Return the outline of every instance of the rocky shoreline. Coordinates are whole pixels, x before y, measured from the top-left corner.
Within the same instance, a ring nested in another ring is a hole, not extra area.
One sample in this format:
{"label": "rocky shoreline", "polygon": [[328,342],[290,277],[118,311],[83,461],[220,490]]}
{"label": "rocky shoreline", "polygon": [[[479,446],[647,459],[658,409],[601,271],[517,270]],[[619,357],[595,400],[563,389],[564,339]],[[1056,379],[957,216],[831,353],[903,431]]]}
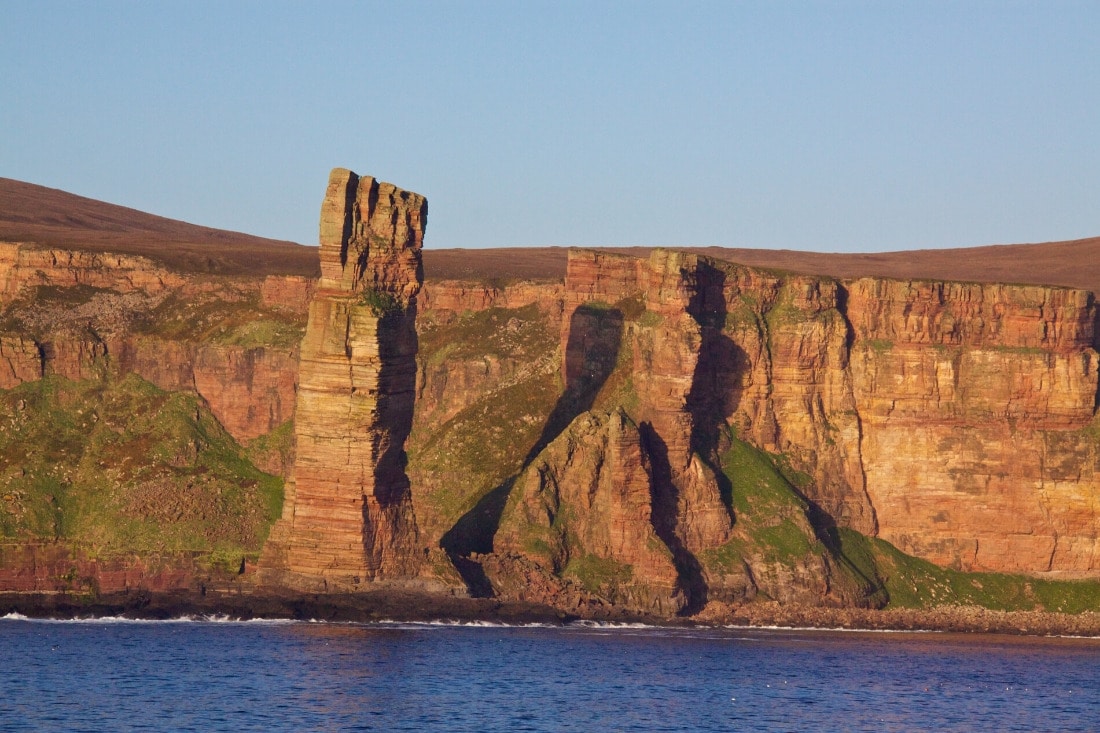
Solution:
{"label": "rocky shoreline", "polygon": [[947,606],[929,609],[896,609],[880,610],[818,607],[761,602],[738,605],[711,604],[696,616],[673,618],[633,614],[603,607],[597,613],[570,612],[540,604],[387,589],[357,594],[305,594],[286,591],[214,593],[133,591],[95,596],[61,593],[0,593],[0,617],[15,613],[31,618],[72,619],[119,617],[147,620],[166,620],[184,617],[214,616],[235,619],[283,619],[354,623],[387,621],[416,622],[449,621],[459,623],[483,622],[510,625],[536,624],[563,625],[575,622],[634,623],[668,627],[710,627],[727,626],[824,630],[942,632],[1100,638],[1100,613],[1063,614],[1040,611],[1000,611],[968,606]]}

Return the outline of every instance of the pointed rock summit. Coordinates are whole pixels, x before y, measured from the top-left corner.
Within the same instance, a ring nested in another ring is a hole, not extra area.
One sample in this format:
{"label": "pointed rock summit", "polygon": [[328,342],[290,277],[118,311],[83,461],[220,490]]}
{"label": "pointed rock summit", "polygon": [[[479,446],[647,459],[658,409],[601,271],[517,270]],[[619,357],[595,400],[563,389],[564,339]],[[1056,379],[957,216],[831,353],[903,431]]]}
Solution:
{"label": "pointed rock summit", "polygon": [[411,429],[415,396],[417,337],[415,327],[417,296],[423,282],[421,249],[428,205],[424,197],[345,169],[332,170],[320,217],[321,280],[311,304],[300,356],[299,390],[295,418],[296,460],[285,498],[283,517],[274,528],[260,565],[280,583],[307,589],[348,590],[369,582],[415,578],[422,560],[405,463],[405,442]]}

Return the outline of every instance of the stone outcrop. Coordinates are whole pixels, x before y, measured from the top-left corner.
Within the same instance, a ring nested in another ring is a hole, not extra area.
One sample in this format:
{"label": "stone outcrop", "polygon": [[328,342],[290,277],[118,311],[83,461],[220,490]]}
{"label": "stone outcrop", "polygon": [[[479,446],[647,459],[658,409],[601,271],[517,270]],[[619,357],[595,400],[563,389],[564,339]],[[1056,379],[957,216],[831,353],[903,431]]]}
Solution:
{"label": "stone outcrop", "polygon": [[197,349],[193,362],[194,390],[205,398],[220,423],[240,442],[246,443],[277,428],[294,416],[297,375],[297,352],[290,350],[220,346],[210,346]]}
{"label": "stone outcrop", "polygon": [[560,318],[563,299],[564,287],[558,284],[523,282],[498,287],[479,283],[443,280],[434,280],[424,286],[420,298],[422,314],[430,314],[436,320],[448,321],[467,311],[482,311],[491,308],[517,308],[535,303],[541,312]]}
{"label": "stone outcrop", "polygon": [[102,556],[85,548],[53,542],[0,543],[0,594],[6,594],[8,599],[22,595],[37,595],[92,599],[100,594],[161,592],[166,593],[193,592],[204,595],[208,592],[240,593],[246,577],[236,569],[213,568],[203,563],[199,553],[173,552]]}
{"label": "stone outcrop", "polygon": [[260,301],[266,307],[298,313],[308,313],[309,304],[312,299],[317,280],[300,276],[282,276],[270,275],[265,277],[260,288]]}
{"label": "stone outcrop", "polygon": [[18,335],[2,335],[0,339],[0,389],[10,389],[24,382],[36,380],[43,376],[44,368],[43,356],[40,346],[31,339]]}
{"label": "stone outcrop", "polygon": [[411,429],[415,394],[417,338],[415,322],[422,271],[420,256],[428,204],[423,197],[342,169],[333,170],[321,213],[320,236],[321,279],[312,301],[300,356],[299,391],[295,415],[296,459],[282,517],[268,544],[263,565],[285,573],[281,582],[315,587],[350,588],[373,581],[415,578],[423,559],[405,471],[405,441]]}
{"label": "stone outcrop", "polygon": [[60,332],[41,342],[17,335],[0,335],[0,389],[7,389],[52,374],[75,380],[98,378],[111,368],[122,374],[134,373],[166,391],[185,391],[197,393],[205,400],[217,418],[236,440],[245,443],[278,427],[293,416],[298,368],[296,349],[266,348],[247,348],[229,345],[203,345],[151,337],[124,336],[102,339],[89,332]]}
{"label": "stone outcrop", "polygon": [[28,286],[49,285],[61,287],[70,287],[79,285],[124,291],[161,292],[184,284],[188,278],[158,266],[150,260],[139,256],[43,248],[13,242],[0,242],[0,306]]}
{"label": "stone outcrop", "polygon": [[[652,511],[652,477],[638,428],[621,409],[611,414],[582,413],[561,436],[554,440],[516,480],[495,541],[495,552],[523,557],[557,577],[573,581],[624,609],[672,616],[686,605],[671,552],[655,532]],[[507,587],[507,582],[498,580],[498,586]]]}
{"label": "stone outcrop", "polygon": [[[731,540],[732,512],[722,497],[714,460],[716,445],[700,445],[700,435],[714,433],[708,414],[695,406],[709,401],[700,391],[709,388],[704,346],[712,336],[711,300],[722,295],[697,256],[657,250],[648,260],[577,250],[570,255],[565,291],[560,348],[564,390],[547,424],[553,433],[565,419],[573,423],[536,455],[516,481],[494,550],[523,556],[568,578],[572,562],[588,570],[588,584],[603,587],[603,595],[637,608],[667,613],[701,601],[707,579],[697,557]],[[588,411],[610,392],[617,392],[619,405],[607,416]],[[723,578],[713,577],[710,584],[722,586]],[[621,403],[630,403],[628,416]]]}
{"label": "stone outcrop", "polygon": [[[275,311],[304,312],[315,281],[297,276],[274,276],[258,279],[182,275],[140,256],[53,249],[0,241],[0,308],[29,297],[16,318],[23,328],[0,334],[0,390],[52,374],[75,380],[136,373],[166,391],[187,391],[199,394],[235,439],[245,443],[274,429],[293,416],[298,366],[296,347],[258,346],[206,342],[145,332],[135,328],[170,297],[181,303],[218,302],[220,306],[250,301]],[[36,287],[61,294],[73,288],[86,296],[69,303],[62,294],[57,302],[42,304],[33,297]]]}

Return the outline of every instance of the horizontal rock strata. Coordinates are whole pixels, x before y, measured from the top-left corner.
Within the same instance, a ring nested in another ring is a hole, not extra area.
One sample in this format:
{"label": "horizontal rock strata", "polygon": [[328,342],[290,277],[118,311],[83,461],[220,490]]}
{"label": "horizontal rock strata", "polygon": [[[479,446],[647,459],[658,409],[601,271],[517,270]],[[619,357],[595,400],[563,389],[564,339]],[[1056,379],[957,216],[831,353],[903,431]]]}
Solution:
{"label": "horizontal rock strata", "polygon": [[309,318],[301,348],[298,397],[295,418],[296,458],[282,519],[268,543],[264,565],[286,573],[291,582],[328,588],[351,587],[372,581],[416,577],[422,557],[405,468],[404,443],[411,429],[416,375],[416,299],[422,280],[420,253],[427,210],[425,198],[340,168],[333,171],[321,212],[321,280],[310,305]]}

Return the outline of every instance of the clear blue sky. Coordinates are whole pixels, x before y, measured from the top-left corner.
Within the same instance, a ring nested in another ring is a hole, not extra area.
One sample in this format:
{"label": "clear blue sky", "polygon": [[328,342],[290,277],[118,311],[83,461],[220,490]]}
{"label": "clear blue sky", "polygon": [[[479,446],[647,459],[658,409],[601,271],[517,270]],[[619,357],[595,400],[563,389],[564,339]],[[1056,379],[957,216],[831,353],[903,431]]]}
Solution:
{"label": "clear blue sky", "polygon": [[0,174],[193,222],[315,245],[320,201],[330,167],[351,167],[429,196],[428,247],[544,245],[719,245],[835,251],[867,251],[1051,240],[1100,235],[1100,2],[843,2],[833,3],[511,2],[55,2],[3,0],[0,10]]}

